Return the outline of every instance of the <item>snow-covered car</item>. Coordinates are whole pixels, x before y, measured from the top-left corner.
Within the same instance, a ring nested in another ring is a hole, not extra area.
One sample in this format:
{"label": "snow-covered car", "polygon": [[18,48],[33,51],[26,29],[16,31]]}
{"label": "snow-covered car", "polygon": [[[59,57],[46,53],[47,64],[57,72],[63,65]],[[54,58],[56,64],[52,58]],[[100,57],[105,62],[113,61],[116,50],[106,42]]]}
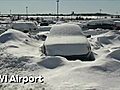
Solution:
{"label": "snow-covered car", "polygon": [[12,22],[11,27],[13,29],[15,29],[26,33],[29,32],[32,34],[37,34],[35,33],[43,32],[50,31],[50,30],[52,26],[37,26],[35,22],[27,21],[14,21],[16,22]]}
{"label": "snow-covered car", "polygon": [[15,21],[17,22],[13,22],[11,25],[11,28],[14,29],[19,30],[24,32],[35,31],[38,29],[34,22],[30,22],[28,21],[29,22],[26,21],[21,22],[23,21],[19,22],[21,21]]}
{"label": "snow-covered car", "polygon": [[116,24],[112,21],[114,20],[104,19],[106,20],[102,19],[104,20],[91,20],[87,23],[85,27],[89,29],[95,29],[99,28],[104,29],[108,29],[113,30],[114,28],[114,24]]}
{"label": "snow-covered car", "polygon": [[94,60],[94,56],[91,50],[91,48],[90,44],[87,39],[85,35],[83,34],[81,29],[78,25],[70,24],[61,24],[59,25],[55,25],[52,27],[48,36],[44,43],[45,44],[41,47],[41,51],[44,52],[42,53],[48,56],[62,56],[68,59],[69,60],[73,60],[78,59],[86,61]]}
{"label": "snow-covered car", "polygon": [[115,30],[120,30],[120,21],[114,21],[115,23]]}

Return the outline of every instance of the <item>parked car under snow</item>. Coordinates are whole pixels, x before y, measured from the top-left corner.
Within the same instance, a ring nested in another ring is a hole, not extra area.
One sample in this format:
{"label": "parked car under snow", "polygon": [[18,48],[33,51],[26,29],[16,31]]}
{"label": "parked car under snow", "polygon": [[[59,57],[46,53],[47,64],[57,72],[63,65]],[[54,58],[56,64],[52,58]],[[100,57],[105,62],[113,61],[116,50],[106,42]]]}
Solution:
{"label": "parked car under snow", "polygon": [[95,59],[93,54],[91,50],[91,47],[86,37],[82,32],[81,28],[77,25],[71,24],[59,24],[61,25],[56,25],[51,28],[50,33],[45,41],[44,45],[41,48],[42,51],[45,55],[50,56],[62,56],[68,59],[69,60],[74,60],[78,59],[86,61],[90,61]]}
{"label": "parked car under snow", "polygon": [[19,30],[26,33],[30,32],[31,34],[35,34],[41,32],[43,32],[50,31],[50,30],[52,26],[37,26],[34,22],[26,21],[16,21],[11,24],[11,28],[14,29]]}
{"label": "parked car under snow", "polygon": [[23,22],[15,21],[17,22],[13,22],[11,26],[13,30],[14,29],[19,30],[24,32],[35,31],[38,29],[34,22]]}
{"label": "parked car under snow", "polygon": [[99,28],[104,29],[108,29],[113,30],[115,25],[116,24],[112,21],[114,20],[110,20],[106,19],[104,20],[92,20],[88,22],[84,28],[87,27],[85,28],[91,29],[95,29]]}

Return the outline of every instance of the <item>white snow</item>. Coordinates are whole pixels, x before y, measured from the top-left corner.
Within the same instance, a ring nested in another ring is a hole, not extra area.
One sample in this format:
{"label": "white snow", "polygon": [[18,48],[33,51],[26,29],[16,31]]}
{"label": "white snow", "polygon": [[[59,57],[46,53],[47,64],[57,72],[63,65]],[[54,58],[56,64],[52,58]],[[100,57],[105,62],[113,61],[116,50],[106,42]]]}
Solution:
{"label": "white snow", "polygon": [[[42,44],[42,41],[34,39],[26,34],[22,33],[22,32],[11,29],[0,35],[0,75],[7,74],[11,75],[13,74],[17,74],[21,76],[30,75],[35,75],[33,76],[42,75],[44,78],[44,83],[30,83],[26,84],[12,83],[3,83],[5,84],[0,83],[0,89],[3,90],[119,90],[120,88],[120,84],[119,86],[120,80],[120,31],[115,31],[113,30],[100,33],[93,34],[91,38],[89,38],[90,44],[91,42],[92,49],[95,55],[96,59],[95,61],[89,62],[83,62],[79,60],[74,61],[70,61],[62,57],[57,56],[59,57],[50,56],[46,57],[47,56],[40,56],[39,46]],[[90,32],[94,32],[94,30],[92,31]],[[85,33],[89,33],[89,31],[87,32]]]}
{"label": "white snow", "polygon": [[21,56],[40,56],[39,47],[39,46],[41,42],[38,41],[31,38],[26,34],[17,30],[11,29],[8,30],[0,35],[0,47],[3,48],[4,48],[4,50],[11,54]]}

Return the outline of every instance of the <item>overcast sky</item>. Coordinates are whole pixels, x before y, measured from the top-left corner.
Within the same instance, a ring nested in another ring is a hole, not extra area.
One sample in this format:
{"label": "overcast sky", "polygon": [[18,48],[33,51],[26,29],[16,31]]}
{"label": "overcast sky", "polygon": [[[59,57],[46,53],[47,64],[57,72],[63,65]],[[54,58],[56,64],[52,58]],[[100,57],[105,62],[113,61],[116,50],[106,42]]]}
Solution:
{"label": "overcast sky", "polygon": [[[73,11],[76,13],[84,13],[89,12],[87,13],[92,12],[92,13],[96,12],[99,12],[99,9],[102,9],[102,12],[107,13],[117,14],[116,13],[117,11],[119,15],[120,13],[120,0],[60,0],[60,13],[71,13]],[[29,9],[29,13],[56,13],[56,0],[0,0],[0,12],[3,13],[10,13],[10,8],[13,14],[14,13],[25,13],[25,8],[27,5]]]}

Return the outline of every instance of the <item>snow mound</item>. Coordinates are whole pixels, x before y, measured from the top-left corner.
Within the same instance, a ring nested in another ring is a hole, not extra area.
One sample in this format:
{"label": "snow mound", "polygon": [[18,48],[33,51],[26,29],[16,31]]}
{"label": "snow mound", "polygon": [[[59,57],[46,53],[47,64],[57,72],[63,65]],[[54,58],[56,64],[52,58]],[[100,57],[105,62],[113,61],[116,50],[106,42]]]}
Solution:
{"label": "snow mound", "polygon": [[[39,47],[42,42],[35,40],[31,37],[28,36],[24,33],[12,29],[12,30],[13,31],[9,30],[4,33],[0,35],[0,75],[14,75],[27,76],[31,75],[35,76],[42,75],[45,79],[44,78],[45,83],[33,83],[23,84],[11,83],[7,84],[7,83],[4,84],[0,83],[0,90],[4,89],[7,90],[9,89],[14,90],[43,90],[119,90],[120,88],[120,84],[119,86],[120,80],[120,32],[118,31],[109,31],[106,33],[102,33],[102,34],[98,32],[98,34],[91,37],[89,40],[92,45],[93,52],[95,53],[97,57],[95,61],[91,62],[83,62],[79,60],[73,61],[69,61],[62,57],[56,56],[54,56],[40,57],[40,52]],[[25,41],[26,39],[30,41]],[[97,47],[94,50],[93,48]]]}
{"label": "snow mound", "polygon": [[[114,46],[118,47],[118,43],[120,43],[120,35],[119,37],[120,32],[118,31],[116,31],[112,30],[114,31],[109,31],[105,33],[97,35],[92,36],[89,40],[93,49],[97,50],[104,47],[107,49],[109,47],[107,46],[111,47],[112,44],[112,48]],[[109,48],[109,49],[110,49],[110,48]]]}
{"label": "snow mound", "polygon": [[106,56],[114,59],[120,60],[120,49],[118,50],[112,51],[111,53]]}
{"label": "snow mound", "polygon": [[99,37],[96,39],[100,42],[98,43],[105,44],[112,44],[112,43],[108,37]]}
{"label": "snow mound", "polygon": [[42,58],[43,60],[39,62],[38,61],[38,65],[42,66],[49,69],[54,69],[61,66],[65,65],[65,64],[67,60],[66,59],[62,57],[56,57],[58,56],[54,57],[46,57]]}
{"label": "snow mound", "polygon": [[19,68],[23,68],[24,67],[26,63],[28,63],[30,59],[29,60],[30,56],[29,58],[27,57],[21,57],[19,58],[7,53],[5,53],[0,56],[1,62],[0,60],[1,65],[0,69],[9,68],[14,69]]}
{"label": "snow mound", "polygon": [[116,40],[120,41],[119,40],[118,34],[117,30],[116,32],[114,31],[110,31],[104,34],[102,34],[98,37],[97,38],[98,42],[102,44],[111,44]]}
{"label": "snow mound", "polygon": [[0,35],[0,42],[3,43],[4,43],[11,40],[16,41],[21,41],[26,40],[30,37],[26,36],[28,35],[20,31],[12,29],[10,29]]}
{"label": "snow mound", "polygon": [[2,50],[8,53],[16,56],[21,56],[19,57],[24,56],[38,56],[42,53],[39,51],[39,46],[42,42],[35,39],[36,38],[31,37],[31,35],[23,33],[23,32],[12,29],[10,29],[8,30],[2,34],[0,36],[0,48],[2,48]]}
{"label": "snow mound", "polygon": [[107,72],[111,73],[114,72],[118,70],[120,70],[120,62],[115,60],[109,60],[105,62],[100,65],[94,65],[90,67],[89,66],[89,70],[94,71],[98,71],[103,72],[106,73],[104,72],[109,73]]}

